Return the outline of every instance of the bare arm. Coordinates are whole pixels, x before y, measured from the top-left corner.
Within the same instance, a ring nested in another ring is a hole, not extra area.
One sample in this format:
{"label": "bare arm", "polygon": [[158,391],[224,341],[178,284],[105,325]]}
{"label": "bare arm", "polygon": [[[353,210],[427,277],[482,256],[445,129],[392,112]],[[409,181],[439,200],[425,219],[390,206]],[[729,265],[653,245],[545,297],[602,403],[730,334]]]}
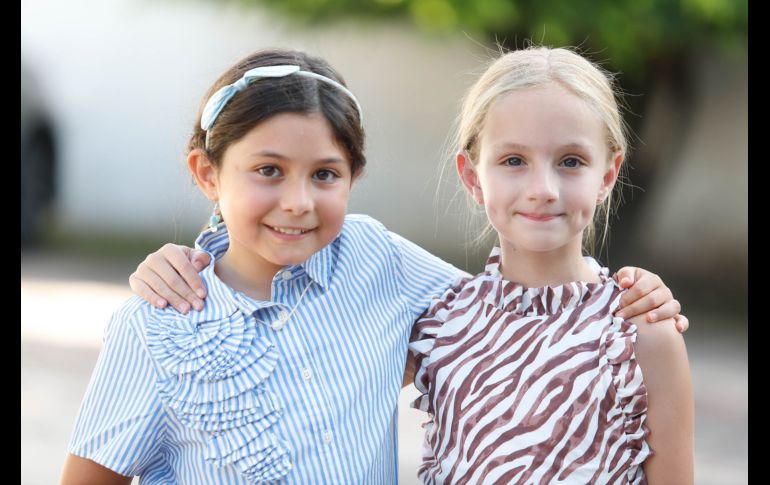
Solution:
{"label": "bare arm", "polygon": [[151,254],[138,266],[136,271],[128,278],[132,291],[157,308],[163,308],[169,303],[176,309],[185,314],[192,308],[200,311],[203,307],[203,300],[206,295],[206,290],[198,273],[209,264],[210,259],[207,253],[184,246],[166,244],[157,251]]}
{"label": "bare arm", "polygon": [[414,382],[414,378],[416,369],[415,359],[411,351],[407,351],[407,358],[404,375],[403,377],[402,388],[406,387],[410,385]]}
{"label": "bare arm", "polygon": [[646,314],[646,321],[641,323],[653,323],[662,321],[674,317],[676,328],[683,334],[689,326],[689,321],[684,315],[678,314],[681,310],[681,305],[673,296],[672,292],[663,282],[659,276],[644,269],[632,267],[623,267],[617,273],[617,279],[621,288],[629,288],[621,298],[620,308],[615,315],[622,318],[629,319]]}
{"label": "bare arm", "polygon": [[119,474],[91,460],[80,457],[72,454],[68,454],[64,466],[60,483],[64,485],[126,485],[131,483],[133,477],[127,477]]}
{"label": "bare arm", "polygon": [[693,454],[694,406],[692,386],[689,365],[684,340],[674,327],[673,320],[654,325],[648,325],[640,318],[630,320],[637,325],[636,357],[641,368],[648,397],[647,423],[651,431],[647,440],[654,453],[643,465],[649,485],[670,484],[693,484]]}

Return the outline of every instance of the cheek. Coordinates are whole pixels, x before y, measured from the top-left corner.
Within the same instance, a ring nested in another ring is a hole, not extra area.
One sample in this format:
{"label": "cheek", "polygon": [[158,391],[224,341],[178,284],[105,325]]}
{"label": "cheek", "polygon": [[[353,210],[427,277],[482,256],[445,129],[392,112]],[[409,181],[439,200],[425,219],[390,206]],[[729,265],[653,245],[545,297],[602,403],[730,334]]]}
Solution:
{"label": "cheek", "polygon": [[339,220],[339,224],[341,224],[345,214],[346,214],[350,188],[341,186],[336,190],[331,190],[325,191],[319,196],[318,201],[317,210],[325,217],[334,220]]}
{"label": "cheek", "polygon": [[514,178],[491,177],[482,184],[484,199],[487,210],[495,211],[502,210],[508,210],[508,206],[517,199],[521,191],[521,182]]}
{"label": "cheek", "polygon": [[594,179],[580,179],[564,185],[562,188],[562,197],[567,200],[572,204],[581,208],[581,210],[595,209],[597,198],[600,192],[600,185]]}
{"label": "cheek", "polygon": [[220,200],[220,207],[223,212],[227,211],[232,213],[231,216],[252,217],[264,215],[278,205],[278,199],[275,191],[260,189],[254,187],[242,186],[233,190],[228,190]]}

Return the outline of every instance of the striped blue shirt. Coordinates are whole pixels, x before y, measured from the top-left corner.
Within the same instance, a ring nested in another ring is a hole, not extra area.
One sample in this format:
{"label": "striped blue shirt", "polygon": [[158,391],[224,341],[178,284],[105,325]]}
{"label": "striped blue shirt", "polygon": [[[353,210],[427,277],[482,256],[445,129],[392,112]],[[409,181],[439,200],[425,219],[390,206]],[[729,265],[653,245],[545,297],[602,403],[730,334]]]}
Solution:
{"label": "striped blue shirt", "polygon": [[80,410],[69,446],[70,453],[95,461],[123,475],[141,475],[140,483],[194,483],[389,484],[397,482],[397,405],[412,324],[462,272],[397,235],[367,216],[348,215],[338,238],[302,264],[283,268],[273,279],[271,301],[256,301],[224,285],[214,273],[214,259],[222,256],[229,245],[226,229],[201,234],[195,245],[213,254],[212,263],[200,273],[209,291],[204,311],[181,315],[170,308],[157,310],[136,296],[119,308],[105,328],[104,344]]}

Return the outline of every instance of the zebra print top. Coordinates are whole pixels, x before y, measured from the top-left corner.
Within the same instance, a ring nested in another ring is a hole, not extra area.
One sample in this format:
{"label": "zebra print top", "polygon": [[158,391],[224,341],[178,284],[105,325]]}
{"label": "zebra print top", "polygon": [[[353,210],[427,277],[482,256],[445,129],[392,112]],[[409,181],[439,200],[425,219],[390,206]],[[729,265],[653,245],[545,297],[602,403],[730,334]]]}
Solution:
{"label": "zebra print top", "polygon": [[434,302],[414,328],[410,349],[416,358],[415,385],[423,394],[411,405],[429,413],[419,477],[425,484],[571,483],[646,483],[641,463],[653,453],[646,442],[647,393],[634,352],[636,325],[612,316],[623,293],[605,269],[587,257],[601,278],[601,283],[574,282],[555,287],[529,288],[503,279],[499,269],[499,248],[494,248],[483,273],[461,281]]}

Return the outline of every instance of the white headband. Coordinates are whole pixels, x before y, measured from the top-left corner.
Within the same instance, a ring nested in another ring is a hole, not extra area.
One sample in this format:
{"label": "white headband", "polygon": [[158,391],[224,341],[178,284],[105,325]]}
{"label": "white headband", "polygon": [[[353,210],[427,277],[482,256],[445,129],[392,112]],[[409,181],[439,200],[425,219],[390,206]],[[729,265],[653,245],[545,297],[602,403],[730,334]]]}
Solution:
{"label": "white headband", "polygon": [[319,80],[336,87],[349,96],[354,102],[357,108],[362,126],[363,126],[363,113],[360,105],[351,91],[337,81],[313,72],[301,70],[299,66],[293,65],[274,65],[254,68],[248,71],[237,81],[231,84],[224,86],[218,90],[210,97],[205,106],[201,118],[201,127],[206,133],[205,146],[208,150],[210,130],[222,110],[233,96],[247,87],[252,81],[262,78],[272,78],[283,77],[294,74]]}

